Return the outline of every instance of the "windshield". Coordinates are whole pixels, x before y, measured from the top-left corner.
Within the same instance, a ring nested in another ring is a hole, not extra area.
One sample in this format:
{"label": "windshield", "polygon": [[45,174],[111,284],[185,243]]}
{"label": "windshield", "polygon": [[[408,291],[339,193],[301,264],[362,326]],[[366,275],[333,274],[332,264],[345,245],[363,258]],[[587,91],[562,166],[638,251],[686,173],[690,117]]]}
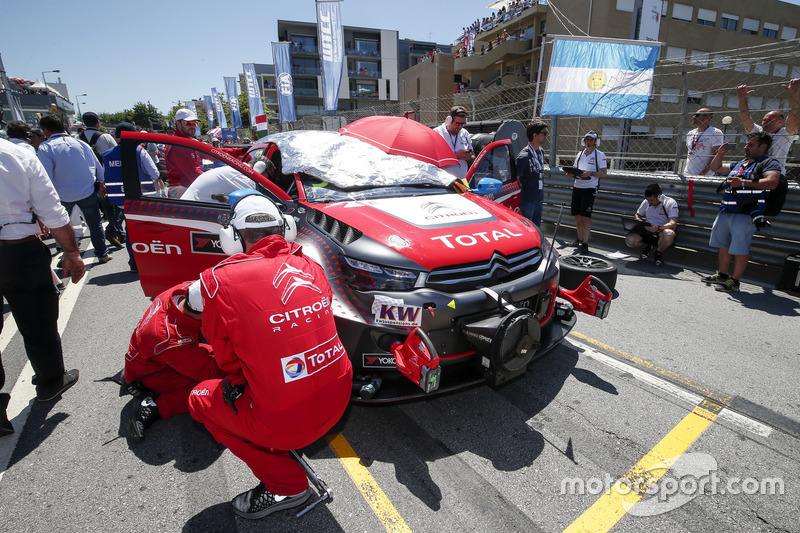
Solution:
{"label": "windshield", "polygon": [[357,139],[334,132],[318,131],[298,131],[275,134],[262,139],[277,144],[281,152],[284,173],[300,173],[307,198],[311,201],[335,201],[435,193],[437,189],[446,192],[446,188],[455,180],[454,176],[432,165],[407,157],[387,154],[375,147]]}

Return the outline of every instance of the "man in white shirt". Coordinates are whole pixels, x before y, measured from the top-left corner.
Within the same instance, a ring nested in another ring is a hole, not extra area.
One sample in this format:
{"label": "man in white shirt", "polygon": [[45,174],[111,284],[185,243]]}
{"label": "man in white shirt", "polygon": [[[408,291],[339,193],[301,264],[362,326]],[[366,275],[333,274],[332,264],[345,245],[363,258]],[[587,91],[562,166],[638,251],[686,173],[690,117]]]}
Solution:
{"label": "man in white shirt", "polygon": [[800,115],[800,78],[791,79],[789,84],[781,84],[789,94],[789,109],[788,116],[784,117],[783,111],[777,110],[768,111],[763,118],[761,125],[755,124],[751,116],[749,108],[748,98],[754,91],[748,90],[746,85],[737,86],[737,93],[739,104],[739,114],[746,134],[753,132],[764,131],[772,135],[773,139],[772,145],[766,155],[778,160],[781,166],[782,173],[786,174],[786,160],[794,138],[798,131],[798,119]]}
{"label": "man in white shirt", "polygon": [[687,134],[686,143],[688,154],[684,174],[689,175],[709,176],[714,175],[709,166],[715,154],[724,141],[723,132],[710,124],[713,112],[708,107],[699,109],[693,116],[692,121],[696,127]]}
{"label": "man in white shirt", "polygon": [[645,199],[638,208],[635,214],[636,220],[642,221],[646,224],[638,224],[626,237],[626,246],[633,248],[644,247],[639,258],[648,259],[652,246],[656,245],[655,262],[656,266],[664,265],[663,252],[674,243],[679,213],[678,204],[674,199],[663,194],[661,187],[656,183],[648,186],[644,193]]}
{"label": "man in white shirt", "polygon": [[465,108],[456,106],[451,109],[446,121],[435,129],[445,140],[451,148],[455,156],[459,161],[459,165],[449,165],[443,168],[448,172],[459,178],[465,178],[469,167],[475,158],[470,134],[463,128],[467,121],[467,114]]}
{"label": "man in white shirt", "polygon": [[[591,217],[594,201],[598,191],[600,178],[607,177],[607,159],[605,154],[597,149],[599,142],[597,133],[593,131],[588,131],[583,140],[585,149],[576,154],[574,167],[584,171],[579,175],[575,175],[571,205],[571,214],[575,217],[577,234],[577,240],[572,244],[576,247],[573,254],[586,254],[588,250],[588,243],[590,236],[592,222]],[[568,173],[567,178],[574,175]]]}

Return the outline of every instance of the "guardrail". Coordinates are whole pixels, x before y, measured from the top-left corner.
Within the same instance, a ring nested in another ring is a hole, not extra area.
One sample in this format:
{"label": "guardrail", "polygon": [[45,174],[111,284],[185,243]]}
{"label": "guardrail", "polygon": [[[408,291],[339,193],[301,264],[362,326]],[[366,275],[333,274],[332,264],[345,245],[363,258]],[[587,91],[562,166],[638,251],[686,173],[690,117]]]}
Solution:
{"label": "guardrail", "polygon": [[[594,204],[592,219],[592,232],[624,237],[626,233],[622,226],[620,216],[632,216],[644,198],[643,193],[648,184],[658,182],[664,193],[678,201],[680,213],[675,246],[699,252],[716,254],[717,250],[708,245],[712,225],[718,211],[721,194],[715,191],[723,177],[710,178],[688,177],[667,173],[628,173],[610,172],[608,176],[600,180],[600,190]],[[751,246],[750,261],[781,268],[787,255],[800,253],[800,187],[797,183],[790,181],[786,202],[780,214],[775,217],[769,217],[770,227],[756,232]],[[566,177],[562,171],[554,169],[545,172],[545,203],[543,217],[545,223],[554,224],[558,217],[561,204],[565,206],[561,224],[574,227],[574,220],[569,211],[574,180]]]}

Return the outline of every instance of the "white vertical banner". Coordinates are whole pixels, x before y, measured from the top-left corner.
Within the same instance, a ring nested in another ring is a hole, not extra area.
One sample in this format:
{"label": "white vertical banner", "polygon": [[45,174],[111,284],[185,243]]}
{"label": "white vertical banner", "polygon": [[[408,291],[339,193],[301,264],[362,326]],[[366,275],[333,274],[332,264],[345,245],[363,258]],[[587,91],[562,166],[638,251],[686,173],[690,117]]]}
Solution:
{"label": "white vertical banner", "polygon": [[260,87],[256,73],[254,64],[250,63],[251,64],[243,64],[243,70],[247,91],[251,126],[255,124],[255,117],[264,114],[261,98],[261,94]]}
{"label": "white vertical banner", "polygon": [[218,123],[219,128],[228,128],[227,118],[226,118],[222,104],[222,103],[215,87],[211,89],[212,95],[212,100],[215,112],[216,112]]}
{"label": "white vertical banner", "polygon": [[316,0],[317,9],[318,33],[322,73],[324,104],[326,111],[338,111],[338,96],[341,82],[344,54],[343,30],[340,17],[339,0]]}
{"label": "white vertical banner", "polygon": [[278,95],[279,113],[281,122],[293,122],[297,120],[296,113],[292,72],[292,67],[290,53],[291,42],[274,42],[272,44]]}
{"label": "white vertical banner", "polygon": [[639,40],[652,41],[656,43],[659,39],[660,24],[662,12],[662,0],[643,0],[640,18]]}

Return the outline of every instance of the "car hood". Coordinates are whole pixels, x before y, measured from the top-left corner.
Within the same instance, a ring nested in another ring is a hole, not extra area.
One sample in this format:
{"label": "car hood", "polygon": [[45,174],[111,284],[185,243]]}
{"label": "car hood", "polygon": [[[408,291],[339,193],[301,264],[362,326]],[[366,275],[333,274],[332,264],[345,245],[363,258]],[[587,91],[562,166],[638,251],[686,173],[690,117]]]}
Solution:
{"label": "car hood", "polygon": [[[507,256],[540,246],[540,236],[534,225],[508,209],[493,202],[472,194],[460,195],[452,193],[390,198],[336,203],[309,206],[338,221],[359,231],[364,235],[393,250],[429,271],[441,267],[488,260],[497,252]],[[359,259],[369,260],[368,256]]]}

